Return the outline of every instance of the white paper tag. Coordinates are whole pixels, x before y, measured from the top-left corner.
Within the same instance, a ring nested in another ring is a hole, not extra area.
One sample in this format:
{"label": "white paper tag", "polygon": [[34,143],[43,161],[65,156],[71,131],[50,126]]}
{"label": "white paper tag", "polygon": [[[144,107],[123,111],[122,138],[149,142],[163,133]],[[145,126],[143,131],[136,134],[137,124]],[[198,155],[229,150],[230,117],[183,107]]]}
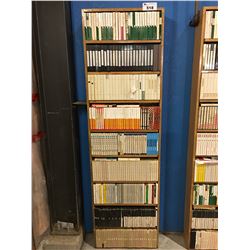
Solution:
{"label": "white paper tag", "polygon": [[147,3],[143,3],[142,6],[143,11],[150,11],[157,10],[157,2],[149,2]]}

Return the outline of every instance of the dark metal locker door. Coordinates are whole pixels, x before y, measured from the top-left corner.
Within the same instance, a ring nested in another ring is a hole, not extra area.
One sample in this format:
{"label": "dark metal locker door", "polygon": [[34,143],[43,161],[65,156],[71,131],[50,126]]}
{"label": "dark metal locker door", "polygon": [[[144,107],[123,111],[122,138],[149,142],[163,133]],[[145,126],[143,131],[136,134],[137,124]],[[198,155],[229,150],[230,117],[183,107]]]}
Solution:
{"label": "dark metal locker door", "polygon": [[72,58],[70,12],[70,7],[68,2],[33,2],[32,8],[32,12],[33,25],[32,29],[33,47],[33,58],[36,64],[36,71],[38,79],[39,95],[41,103],[42,123],[42,127],[45,133],[45,137],[43,141],[43,149],[45,164],[45,170],[47,182],[51,222],[51,229],[53,233],[78,233],[81,222],[81,200],[80,175],[79,154],[76,123],[76,111],[72,105],[74,98],[74,74]]}

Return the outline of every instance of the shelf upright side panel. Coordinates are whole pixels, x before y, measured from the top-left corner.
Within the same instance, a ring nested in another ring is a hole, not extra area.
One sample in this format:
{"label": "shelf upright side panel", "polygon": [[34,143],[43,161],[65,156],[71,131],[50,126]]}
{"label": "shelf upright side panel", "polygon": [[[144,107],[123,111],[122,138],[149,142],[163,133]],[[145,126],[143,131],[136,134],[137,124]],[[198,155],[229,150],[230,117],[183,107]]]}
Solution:
{"label": "shelf upright side panel", "polygon": [[198,25],[195,29],[194,52],[193,62],[192,79],[192,86],[190,104],[189,127],[188,148],[186,178],[186,184],[185,207],[184,235],[186,247],[189,248],[190,242],[191,222],[192,218],[192,201],[194,173],[193,169],[195,160],[196,142],[197,121],[198,115],[199,101],[200,83],[201,79],[202,63],[203,47],[203,43],[205,24],[204,20],[205,16],[205,10],[203,9],[200,13],[200,21]]}
{"label": "shelf upright side panel", "polygon": [[91,140],[90,127],[89,110],[89,106],[90,104],[89,99],[88,80],[87,60],[87,49],[86,42],[85,33],[84,29],[85,25],[83,17],[84,9],[83,9],[81,14],[82,20],[82,27],[83,37],[84,55],[84,65],[86,90],[86,98],[87,110],[88,128],[88,134],[89,152],[90,165],[91,183],[92,202],[92,214],[93,226],[94,236],[95,246],[96,244],[96,236],[95,238],[96,232],[94,216],[94,206],[93,202],[94,198],[93,186],[93,182],[92,163],[92,149]]}
{"label": "shelf upright side panel", "polygon": [[160,175],[161,157],[161,143],[162,125],[162,102],[163,76],[164,50],[164,21],[165,11],[164,7],[161,11],[162,23],[161,43],[160,45],[161,47],[161,58],[160,73],[161,71],[160,78],[160,120],[159,137],[159,141],[158,156],[159,154],[158,163],[158,208],[157,229],[157,239],[158,237],[157,244],[157,248],[159,244],[159,229],[160,211]]}

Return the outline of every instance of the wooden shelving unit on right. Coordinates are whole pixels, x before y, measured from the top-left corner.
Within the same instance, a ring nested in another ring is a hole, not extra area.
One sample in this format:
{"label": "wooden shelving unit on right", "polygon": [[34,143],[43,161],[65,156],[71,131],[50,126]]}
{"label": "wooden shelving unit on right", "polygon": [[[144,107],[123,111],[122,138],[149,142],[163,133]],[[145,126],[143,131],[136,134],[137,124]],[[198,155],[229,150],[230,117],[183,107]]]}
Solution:
{"label": "wooden shelving unit on right", "polygon": [[195,40],[193,66],[192,89],[190,108],[190,117],[188,146],[187,169],[186,194],[185,221],[184,232],[186,247],[189,249],[218,249],[218,205],[217,201],[218,191],[218,154],[217,150],[218,138],[218,97],[217,90],[218,68],[218,52],[217,20],[218,6],[214,7],[204,7],[200,12],[200,21],[198,25],[195,29]]}

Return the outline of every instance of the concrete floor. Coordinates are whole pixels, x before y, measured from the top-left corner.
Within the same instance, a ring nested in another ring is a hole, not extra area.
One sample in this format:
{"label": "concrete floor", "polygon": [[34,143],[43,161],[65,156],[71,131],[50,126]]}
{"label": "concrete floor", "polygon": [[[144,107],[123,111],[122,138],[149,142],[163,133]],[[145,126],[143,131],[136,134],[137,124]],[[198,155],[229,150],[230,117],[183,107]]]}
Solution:
{"label": "concrete floor", "polygon": [[[165,235],[161,234],[159,236],[159,248],[157,249],[174,250],[187,249],[183,247],[184,245],[183,237],[181,235],[177,234],[169,234]],[[94,238],[93,234],[87,234],[85,238],[85,242],[84,242],[81,250],[87,250],[96,249],[94,246]],[[118,250],[122,250],[121,248]],[[132,250],[131,248],[130,250]]]}
{"label": "concrete floor", "polygon": [[[77,235],[47,235],[42,241],[40,245],[37,249],[40,250],[87,250],[96,249],[94,246],[94,235],[92,234],[86,234],[84,243],[83,240],[83,236],[84,235],[81,234]],[[182,250],[187,248],[184,248],[184,242],[183,238],[181,234],[171,233],[172,234],[168,233],[169,234],[160,234],[159,237],[159,248],[157,249],[174,250]],[[122,250],[121,248],[118,250]],[[134,249],[129,249],[132,250]]]}

